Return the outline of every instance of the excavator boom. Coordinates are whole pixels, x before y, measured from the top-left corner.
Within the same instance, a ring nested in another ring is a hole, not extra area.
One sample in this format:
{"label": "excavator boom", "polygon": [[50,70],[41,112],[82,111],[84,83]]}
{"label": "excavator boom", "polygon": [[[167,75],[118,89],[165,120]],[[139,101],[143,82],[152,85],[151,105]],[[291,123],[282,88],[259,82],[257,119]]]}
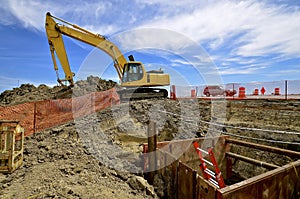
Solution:
{"label": "excavator boom", "polygon": [[[123,71],[124,66],[127,62],[125,58],[117,46],[116,46],[105,38],[105,37],[101,35],[95,34],[80,27],[74,24],[65,21],[53,16],[48,12],[46,15],[46,21],[45,25],[49,44],[50,45],[50,49],[52,56],[55,71],[59,71],[56,62],[55,56],[55,52],[61,64],[65,74],[65,79],[72,85],[74,84],[73,79],[73,73],[71,72],[69,63],[63,41],[62,34],[96,47],[105,52],[113,59],[116,70],[120,79],[121,79]],[[56,19],[62,22],[67,25],[61,25],[57,23],[54,19]]]}

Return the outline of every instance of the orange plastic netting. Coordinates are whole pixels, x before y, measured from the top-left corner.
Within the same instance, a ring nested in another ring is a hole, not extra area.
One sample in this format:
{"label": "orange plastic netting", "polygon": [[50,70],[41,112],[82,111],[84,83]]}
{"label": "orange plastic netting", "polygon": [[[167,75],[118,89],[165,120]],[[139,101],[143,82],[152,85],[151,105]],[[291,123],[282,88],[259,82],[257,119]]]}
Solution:
{"label": "orange plastic netting", "polygon": [[101,92],[94,92],[83,96],[66,99],[48,100],[34,102],[30,102],[8,107],[0,107],[0,120],[16,120],[20,121],[21,126],[25,129],[25,136],[49,128],[71,121],[74,119],[88,115],[97,112],[113,105],[119,104],[120,100],[115,88],[109,90]]}

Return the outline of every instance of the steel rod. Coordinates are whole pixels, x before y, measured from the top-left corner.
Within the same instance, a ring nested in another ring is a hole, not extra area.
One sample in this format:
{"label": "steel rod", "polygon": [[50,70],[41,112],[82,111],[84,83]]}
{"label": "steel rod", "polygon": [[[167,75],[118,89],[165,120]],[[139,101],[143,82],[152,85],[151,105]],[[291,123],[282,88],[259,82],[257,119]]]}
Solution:
{"label": "steel rod", "polygon": [[231,157],[236,159],[241,160],[245,162],[253,164],[259,166],[272,170],[273,169],[279,168],[279,166],[265,162],[254,159],[240,155],[234,153],[228,152],[226,154],[227,157]]}
{"label": "steel rod", "polygon": [[269,146],[253,143],[248,142],[240,140],[230,138],[226,138],[226,142],[242,146],[253,148],[257,149],[274,153],[282,155],[285,155],[291,157],[295,157],[300,158],[300,152],[293,151],[279,148],[275,147]]}

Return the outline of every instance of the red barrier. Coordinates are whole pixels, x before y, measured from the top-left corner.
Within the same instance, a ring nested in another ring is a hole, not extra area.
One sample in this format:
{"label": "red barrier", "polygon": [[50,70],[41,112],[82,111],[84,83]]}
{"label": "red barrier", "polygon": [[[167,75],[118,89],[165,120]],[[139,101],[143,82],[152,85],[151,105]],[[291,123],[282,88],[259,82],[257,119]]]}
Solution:
{"label": "red barrier", "polygon": [[170,91],[171,89],[170,98],[171,99],[176,100],[177,99],[176,94],[176,89],[175,85],[172,85]]}
{"label": "red barrier", "polygon": [[257,96],[258,94],[259,96],[259,89],[255,89],[253,93],[253,95]]}
{"label": "red barrier", "polygon": [[275,90],[274,94],[276,95],[280,95],[280,88],[275,88],[274,92]]}
{"label": "red barrier", "polygon": [[193,89],[191,91],[191,98],[196,98],[196,91],[197,90]]}
{"label": "red barrier", "polygon": [[113,105],[119,104],[120,100],[118,94],[114,88],[103,92],[96,92],[88,94],[83,96],[66,99],[49,100],[34,102],[26,103],[18,105],[0,108],[0,120],[16,120],[20,121],[20,125],[25,128],[25,135],[29,135],[39,131],[71,121],[76,118],[85,116],[95,112],[97,112]]}
{"label": "red barrier", "polygon": [[246,97],[245,92],[245,87],[240,87],[239,90],[239,98],[245,98]]}

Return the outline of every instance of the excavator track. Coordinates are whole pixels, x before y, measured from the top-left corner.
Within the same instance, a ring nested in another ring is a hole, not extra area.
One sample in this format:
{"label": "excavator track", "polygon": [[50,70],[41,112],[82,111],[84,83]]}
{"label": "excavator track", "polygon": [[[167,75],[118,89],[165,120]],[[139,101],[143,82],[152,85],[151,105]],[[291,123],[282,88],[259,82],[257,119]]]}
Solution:
{"label": "excavator track", "polygon": [[120,97],[121,101],[136,100],[148,99],[153,98],[164,98],[168,97],[168,92],[166,89],[158,88],[140,87],[136,88],[130,88],[124,89],[117,91]]}

